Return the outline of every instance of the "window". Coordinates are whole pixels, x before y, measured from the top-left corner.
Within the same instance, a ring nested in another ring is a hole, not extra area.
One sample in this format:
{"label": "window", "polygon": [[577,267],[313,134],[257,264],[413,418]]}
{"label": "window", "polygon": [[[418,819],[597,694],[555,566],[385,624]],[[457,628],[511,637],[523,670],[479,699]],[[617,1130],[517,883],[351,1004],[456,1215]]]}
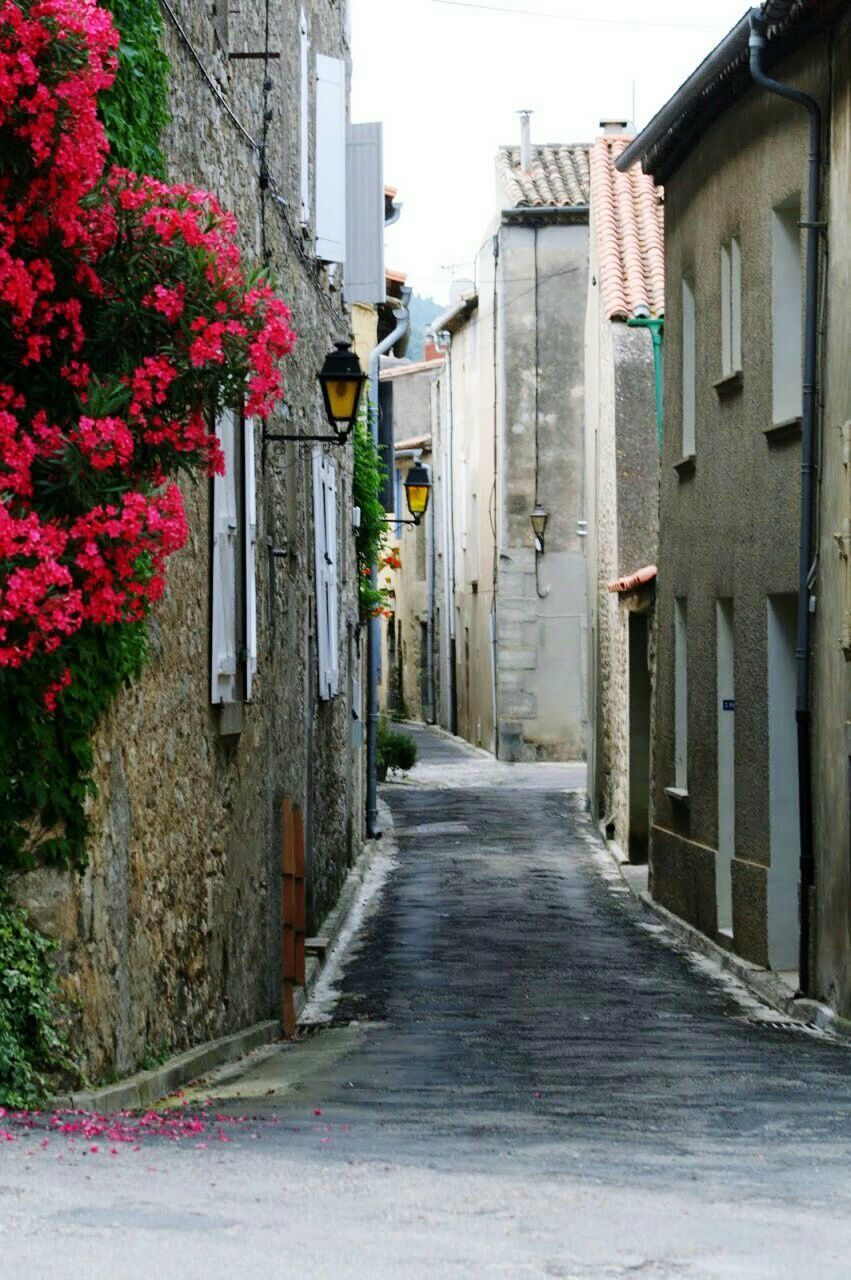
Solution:
{"label": "window", "polygon": [[313,495],[319,693],[320,699],[327,700],[336,696],[339,690],[339,628],[336,465],[318,447],[313,454]]}
{"label": "window", "polygon": [[720,258],[721,276],[721,370],[724,379],[742,370],[741,339],[741,254],[738,240],[733,238],[726,244],[722,245]]}
{"label": "window", "polygon": [[800,197],[774,209],[772,217],[772,362],[773,422],[777,424],[796,419],[802,414],[802,293],[800,236]]}
{"label": "window", "polygon": [[687,600],[679,596],[675,599],[674,614],[675,718],[675,788],[682,793],[687,793],[688,785],[687,751],[688,745],[688,707],[687,648]]}
{"label": "window", "polygon": [[300,12],[300,95],[299,138],[300,204],[302,225],[306,225],[310,219],[309,131],[310,110],[309,59],[309,39],[306,13],[303,7]]}
{"label": "window", "polygon": [[346,149],[347,127],[346,92],[346,69],[344,60],[318,55],[316,61],[316,138],[315,177],[316,221],[316,256],[325,262],[343,263],[345,259],[346,217]]}
{"label": "window", "polygon": [[682,281],[682,454],[684,458],[693,456],[695,452],[696,381],[695,296],[693,285],[689,278],[684,277]]}
{"label": "window", "polygon": [[[211,702],[225,709],[251,700],[257,664],[256,591],[256,484],[253,421],[226,409],[217,423],[217,432],[225,459],[225,476],[215,476],[212,482],[213,528],[211,602]],[[223,733],[238,732],[241,727],[241,718],[224,716],[220,726]]]}

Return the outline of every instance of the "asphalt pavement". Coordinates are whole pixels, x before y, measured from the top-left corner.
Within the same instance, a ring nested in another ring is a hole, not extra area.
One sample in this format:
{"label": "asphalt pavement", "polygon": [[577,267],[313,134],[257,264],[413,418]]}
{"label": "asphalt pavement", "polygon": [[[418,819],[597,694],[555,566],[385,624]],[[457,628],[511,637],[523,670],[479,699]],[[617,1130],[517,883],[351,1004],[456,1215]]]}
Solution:
{"label": "asphalt pavement", "polygon": [[410,778],[383,788],[391,820],[346,948],[334,958],[311,1003],[301,1041],[259,1052],[181,1100],[185,1121],[125,1118],[91,1136],[78,1127],[63,1135],[52,1117],[33,1118],[30,1129],[0,1118],[0,1209],[0,1276],[123,1278],[265,1277],[284,1273],[313,1280],[458,1277],[826,1278],[851,1276],[851,1048],[818,1033],[787,1026],[701,957],[693,956],[642,909],[613,874],[586,815],[581,765],[503,765],[436,732],[418,729],[421,762]]}

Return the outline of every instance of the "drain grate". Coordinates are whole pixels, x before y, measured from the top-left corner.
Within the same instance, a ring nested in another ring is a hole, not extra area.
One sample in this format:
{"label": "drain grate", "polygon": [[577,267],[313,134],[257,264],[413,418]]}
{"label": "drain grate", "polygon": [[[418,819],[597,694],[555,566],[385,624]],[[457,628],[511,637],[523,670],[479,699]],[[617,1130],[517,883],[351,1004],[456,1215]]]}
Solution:
{"label": "drain grate", "polygon": [[788,1032],[800,1032],[812,1034],[824,1035],[825,1033],[813,1023],[806,1023],[801,1021],[777,1019],[755,1016],[744,1016],[735,1020],[745,1024],[766,1029]]}
{"label": "drain grate", "polygon": [[462,835],[471,834],[470,826],[461,822],[434,822],[430,823],[422,823],[406,829],[407,834],[444,836],[442,835]]}

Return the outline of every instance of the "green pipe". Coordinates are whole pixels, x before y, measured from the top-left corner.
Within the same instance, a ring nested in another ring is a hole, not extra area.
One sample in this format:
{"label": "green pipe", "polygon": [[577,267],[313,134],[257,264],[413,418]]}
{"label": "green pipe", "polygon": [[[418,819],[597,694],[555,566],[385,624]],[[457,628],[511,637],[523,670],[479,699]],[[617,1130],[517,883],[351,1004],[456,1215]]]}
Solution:
{"label": "green pipe", "polygon": [[627,327],[644,328],[650,331],[653,346],[657,423],[658,449],[660,456],[662,451],[663,428],[662,367],[662,345],[664,329],[664,317],[635,317],[627,320]]}

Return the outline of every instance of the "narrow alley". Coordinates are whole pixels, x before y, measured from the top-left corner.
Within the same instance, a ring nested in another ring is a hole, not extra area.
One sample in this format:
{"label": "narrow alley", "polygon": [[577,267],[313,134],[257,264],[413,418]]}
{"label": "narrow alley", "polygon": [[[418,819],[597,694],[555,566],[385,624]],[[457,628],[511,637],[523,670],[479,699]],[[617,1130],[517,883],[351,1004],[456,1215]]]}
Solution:
{"label": "narrow alley", "polygon": [[6,1145],[0,1175],[0,1276],[66,1277],[71,1253],[79,1276],[265,1276],[285,1267],[306,1277],[533,1277],[847,1277],[851,1230],[849,1048],[819,1033],[785,1028],[733,984],[687,954],[623,887],[586,816],[581,766],[505,765],[436,731],[418,728],[420,763],[407,780],[383,789],[392,819],[378,856],[386,873],[337,972],[336,993],[322,992],[307,1012],[315,1025],[294,1045],[276,1044],[202,1086],[182,1103],[193,1114],[210,1093],[222,1141],[152,1139],[114,1155],[35,1130]]}

